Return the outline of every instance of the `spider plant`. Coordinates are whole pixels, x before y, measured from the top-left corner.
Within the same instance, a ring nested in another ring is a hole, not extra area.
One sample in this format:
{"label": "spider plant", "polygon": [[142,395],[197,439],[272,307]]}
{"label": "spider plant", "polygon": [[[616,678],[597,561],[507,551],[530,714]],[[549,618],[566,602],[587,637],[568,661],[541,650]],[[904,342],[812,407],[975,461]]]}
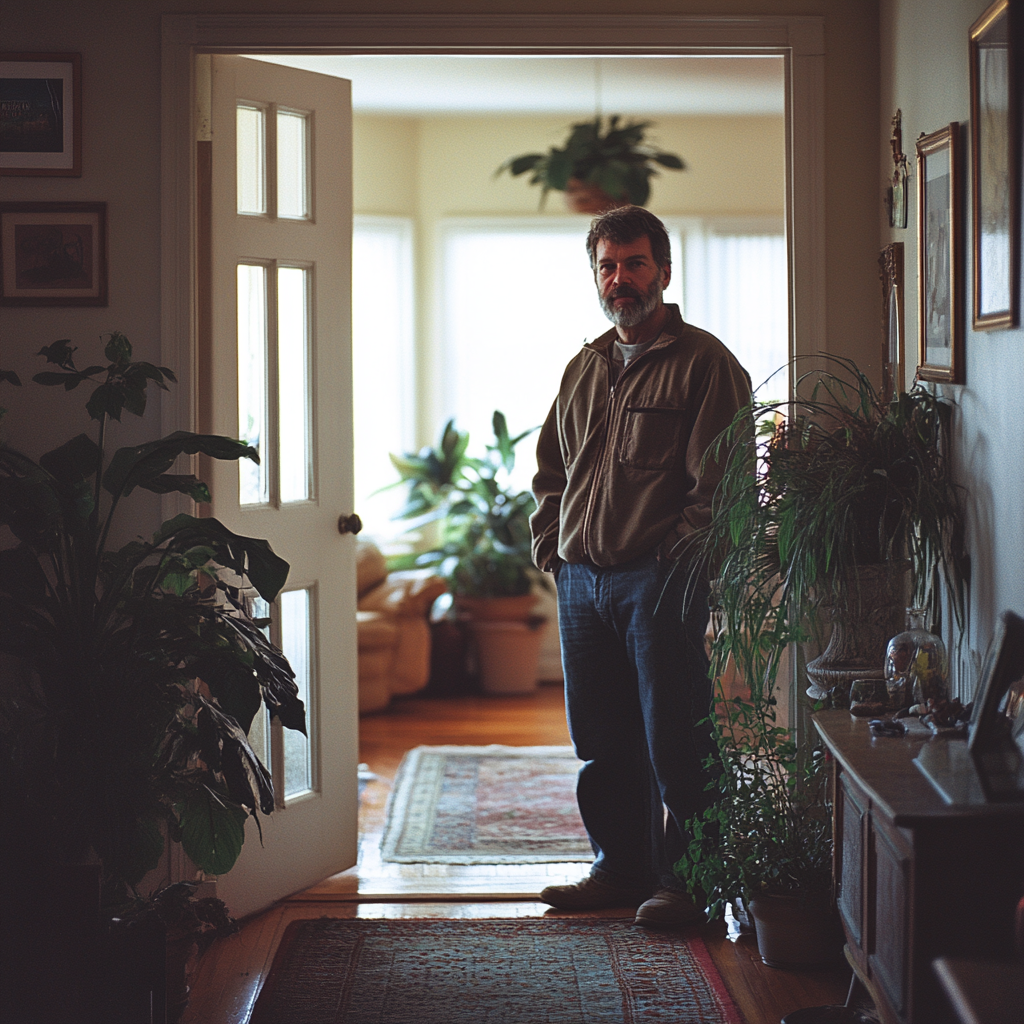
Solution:
{"label": "spider plant", "polygon": [[[813,634],[820,601],[851,615],[859,603],[854,571],[857,567],[910,560],[915,603],[938,607],[943,583],[958,624],[963,621],[965,563],[961,490],[954,480],[949,458],[952,406],[920,385],[886,402],[852,360],[829,357],[830,372],[814,370],[799,377],[794,402],[755,403],[741,411],[708,453],[725,466],[710,525],[692,546],[694,564],[715,567],[718,627],[711,654],[717,697],[713,718],[720,754],[715,788],[720,795],[703,817],[690,823],[695,841],[676,869],[689,884],[701,886],[719,900],[798,888],[801,881],[814,888],[825,882],[831,846],[821,750],[799,750],[789,731],[775,720],[777,678],[781,651]],[[721,680],[732,669],[744,680],[748,693],[726,699]]]}

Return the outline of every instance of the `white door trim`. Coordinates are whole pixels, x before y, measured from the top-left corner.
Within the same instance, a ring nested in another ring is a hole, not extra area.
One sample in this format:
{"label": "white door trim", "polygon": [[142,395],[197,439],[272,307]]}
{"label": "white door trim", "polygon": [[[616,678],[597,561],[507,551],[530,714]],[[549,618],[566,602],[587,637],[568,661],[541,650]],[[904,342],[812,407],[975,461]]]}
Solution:
{"label": "white door trim", "polygon": [[[787,150],[786,219],[790,251],[791,351],[798,355],[827,350],[826,327],[824,128],[824,20],[821,16],[705,17],[695,16],[509,15],[177,14],[162,16],[161,293],[161,360],[178,372],[181,384],[162,401],[163,430],[196,429],[195,198],[194,166],[195,110],[193,63],[197,53],[301,52],[306,53],[483,53],[514,54],[773,52],[786,56]],[[165,513],[180,511],[171,498]]]}

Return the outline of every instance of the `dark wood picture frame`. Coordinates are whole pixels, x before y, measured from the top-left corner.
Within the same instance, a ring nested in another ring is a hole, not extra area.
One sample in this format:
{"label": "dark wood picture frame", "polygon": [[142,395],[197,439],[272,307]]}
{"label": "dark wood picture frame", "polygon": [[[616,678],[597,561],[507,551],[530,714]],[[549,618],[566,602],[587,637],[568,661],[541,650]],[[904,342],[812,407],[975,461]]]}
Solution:
{"label": "dark wood picture frame", "polygon": [[1012,691],[1020,687],[1024,672],[1024,619],[1011,611],[1005,611],[999,618],[993,638],[987,651],[975,693],[968,740],[968,746],[972,753],[997,748],[1005,744],[1022,718],[1019,699],[1014,699],[1012,708],[1007,703]]}
{"label": "dark wood picture frame", "polygon": [[108,305],[106,203],[70,202],[0,202],[0,306],[104,306]]}
{"label": "dark wood picture frame", "polygon": [[917,139],[918,228],[918,339],[919,361],[916,376],[921,380],[948,383],[963,383],[962,271],[960,160],[960,125],[952,121],[947,127]]}
{"label": "dark wood picture frame", "polygon": [[905,290],[904,273],[904,242],[895,242],[884,247],[879,257],[879,273],[882,296],[881,324],[882,332],[881,352],[883,375],[882,396],[887,400],[905,389],[905,324],[904,301]]}
{"label": "dark wood picture frame", "polygon": [[82,173],[81,152],[81,53],[42,53],[0,52],[0,176],[53,176],[80,177]]}
{"label": "dark wood picture frame", "polygon": [[970,28],[970,88],[972,203],[972,284],[973,300],[972,325],[975,330],[1003,329],[1017,325],[1019,314],[1020,222],[1020,107],[1013,9],[1010,0],[996,0]]}

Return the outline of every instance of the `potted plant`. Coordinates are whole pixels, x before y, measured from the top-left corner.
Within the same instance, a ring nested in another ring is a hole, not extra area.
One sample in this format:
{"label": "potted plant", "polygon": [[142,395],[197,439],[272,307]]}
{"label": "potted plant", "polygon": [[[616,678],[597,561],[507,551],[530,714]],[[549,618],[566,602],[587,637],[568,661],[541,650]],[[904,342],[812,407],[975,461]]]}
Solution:
{"label": "potted plant", "polygon": [[534,584],[546,582],[532,563],[529,517],[536,506],[532,494],[509,487],[508,477],[515,465],[515,446],[534,430],[511,437],[504,414],[495,410],[492,421],[495,438],[481,458],[467,455],[469,435],[447,421],[437,447],[428,447],[415,454],[390,457],[408,491],[408,500],[396,517],[411,520],[413,530],[435,523],[437,542],[432,548],[394,562],[395,567],[430,567],[446,578],[456,607],[470,618],[480,654],[482,685],[490,691],[510,692],[534,688],[543,620],[530,614],[535,601]]}
{"label": "potted plant", "polygon": [[648,121],[631,121],[620,125],[621,116],[613,115],[608,118],[606,128],[602,117],[574,124],[564,147],[551,147],[546,154],[532,153],[508,159],[497,169],[496,176],[507,170],[514,177],[531,171],[530,184],[540,185],[542,189],[540,204],[542,208],[548,192],[554,190],[565,192],[567,205],[574,212],[598,213],[626,203],[645,206],[650,196],[650,179],[659,173],[654,165],[680,171],[686,166],[679,156],[660,150],[645,142],[645,133],[653,124]]}
{"label": "potted plant", "polygon": [[[790,731],[775,721],[779,664],[787,647],[817,635],[819,601],[832,608],[833,628],[822,660],[826,660],[838,635],[841,659],[825,667],[834,679],[845,673],[881,676],[887,637],[900,628],[898,616],[906,602],[904,565],[911,565],[915,604],[937,603],[940,579],[958,619],[963,610],[963,513],[948,458],[951,406],[920,386],[885,403],[852,361],[832,358],[833,373],[815,371],[800,378],[794,403],[756,403],[740,413],[712,450],[725,466],[709,528],[694,542],[695,563],[716,565],[717,628],[711,656],[718,696],[713,717],[720,754],[719,798],[700,820],[693,822],[695,841],[677,868],[689,885],[705,889],[718,906],[728,900],[799,894],[807,906],[827,892],[831,859],[831,830],[822,750],[798,748]],[[727,698],[720,683],[728,671],[737,672],[749,692]],[[888,585],[887,597],[871,585],[879,577]],[[862,615],[873,628],[857,626]]]}
{"label": "potted plant", "polygon": [[[160,860],[167,836],[179,841],[197,868],[214,875],[228,872],[240,853],[246,816],[273,811],[274,797],[270,777],[245,736],[264,706],[287,727],[305,731],[305,711],[288,663],[248,613],[242,583],[272,602],[286,580],[289,566],[261,540],[235,535],[215,519],[181,514],[164,523],[153,536],[113,546],[125,500],[136,490],[185,493],[198,502],[209,501],[208,488],[194,476],[170,471],[179,455],[200,453],[219,459],[259,458],[252,448],[231,438],[180,431],[152,442],[107,451],[111,426],[125,411],[143,416],[150,382],[165,390],[172,371],[132,359],[131,344],[116,331],[105,344],[106,364],[77,368],[72,343],[62,340],[40,350],[51,368],[34,376],[35,383],[71,391],[92,384],[85,409],[96,426],[95,438],[81,432],[37,460],[0,441],[0,779],[2,849],[7,879],[61,875],[68,864],[101,860],[105,903],[119,905]],[[0,370],[0,379],[20,387],[17,373]]]}

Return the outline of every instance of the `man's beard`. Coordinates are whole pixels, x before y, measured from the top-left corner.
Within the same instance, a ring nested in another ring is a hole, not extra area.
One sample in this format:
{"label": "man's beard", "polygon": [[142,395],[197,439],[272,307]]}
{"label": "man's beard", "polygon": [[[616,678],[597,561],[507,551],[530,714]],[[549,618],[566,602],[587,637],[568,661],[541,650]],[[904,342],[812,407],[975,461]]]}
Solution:
{"label": "man's beard", "polygon": [[[638,326],[651,316],[661,300],[662,294],[661,281],[655,278],[644,295],[630,285],[620,285],[607,296],[602,296],[600,300],[603,311],[609,320],[618,326],[627,328]],[[623,307],[614,307],[615,299],[626,297],[636,300],[634,305]]]}

